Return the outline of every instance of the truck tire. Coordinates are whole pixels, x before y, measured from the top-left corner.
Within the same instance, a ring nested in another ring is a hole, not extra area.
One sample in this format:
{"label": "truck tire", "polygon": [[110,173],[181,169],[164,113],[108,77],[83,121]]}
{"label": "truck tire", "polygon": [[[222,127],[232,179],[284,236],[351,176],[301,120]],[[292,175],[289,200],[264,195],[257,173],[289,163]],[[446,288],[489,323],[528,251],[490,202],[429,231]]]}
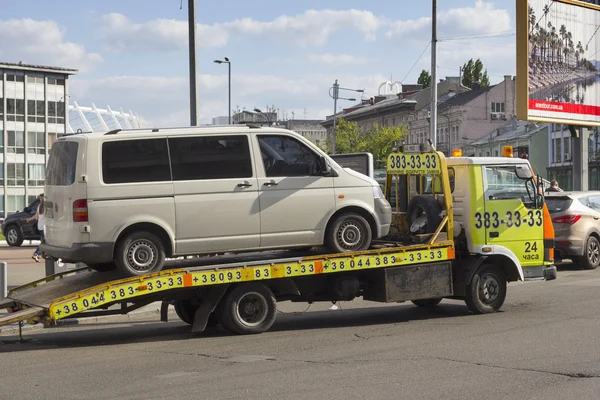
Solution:
{"label": "truck tire", "polygon": [[116,249],[115,260],[118,270],[123,274],[127,276],[137,276],[162,270],[165,262],[165,249],[163,244],[159,238],[151,232],[143,231],[139,231],[128,234],[118,244]]}
{"label": "truck tire", "polygon": [[[187,300],[179,300],[175,301],[174,306],[175,311],[178,317],[184,322],[189,325],[193,325],[197,308],[191,301],[186,299]],[[212,327],[218,325],[215,315],[211,312],[207,321],[207,327]]]}
{"label": "truck tire", "polygon": [[372,240],[372,233],[370,224],[365,218],[358,214],[354,213],[344,213],[335,218],[329,226],[326,232],[326,237],[325,244],[328,249],[335,253],[340,253],[369,250]]}
{"label": "truck tire", "polygon": [[585,269],[591,270],[597,268],[600,263],[600,243],[596,237],[591,236],[586,240],[585,253],[586,254],[578,259],[578,263]]}
{"label": "truck tire", "polygon": [[505,301],[507,289],[507,283],[504,271],[498,266],[491,264],[482,264],[481,268],[477,271],[467,286],[465,300],[466,304],[471,311],[476,314],[492,313],[498,311]]}
{"label": "truck tire", "polygon": [[[440,215],[442,211],[442,206],[435,198],[429,195],[415,195],[409,202],[407,210],[407,217],[409,229],[412,233],[429,234],[434,233],[437,229],[442,221],[442,217]],[[421,222],[425,222],[425,225],[420,227],[414,226],[416,221],[417,225]]]}
{"label": "truck tire", "polygon": [[108,263],[96,263],[86,264],[88,267],[98,272],[102,272],[111,271],[115,269],[116,269],[116,265],[113,261]]}
{"label": "truck tire", "polygon": [[7,227],[5,231],[5,237],[8,245],[11,246],[16,247],[21,246],[21,245],[23,241],[23,235],[21,230],[17,225],[13,224]]}
{"label": "truck tire", "polygon": [[217,317],[222,327],[231,332],[237,334],[256,334],[265,332],[272,326],[275,320],[277,311],[276,301],[275,297],[270,289],[261,283],[248,283],[236,286],[226,294],[219,304],[217,310]]}
{"label": "truck tire", "polygon": [[412,303],[417,306],[419,307],[426,308],[431,308],[437,306],[442,300],[442,298],[430,298],[432,299],[427,299],[413,300]]}

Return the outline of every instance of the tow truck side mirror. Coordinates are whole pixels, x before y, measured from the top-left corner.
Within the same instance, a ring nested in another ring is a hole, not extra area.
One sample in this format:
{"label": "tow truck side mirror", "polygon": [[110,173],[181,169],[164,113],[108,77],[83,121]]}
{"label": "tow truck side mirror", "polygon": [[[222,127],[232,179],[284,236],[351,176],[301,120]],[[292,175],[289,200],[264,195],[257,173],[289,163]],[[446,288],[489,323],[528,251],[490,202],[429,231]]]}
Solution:
{"label": "tow truck side mirror", "polygon": [[533,175],[528,165],[524,164],[519,164],[521,165],[516,165],[515,169],[515,173],[517,177],[523,180],[529,180],[533,178]]}

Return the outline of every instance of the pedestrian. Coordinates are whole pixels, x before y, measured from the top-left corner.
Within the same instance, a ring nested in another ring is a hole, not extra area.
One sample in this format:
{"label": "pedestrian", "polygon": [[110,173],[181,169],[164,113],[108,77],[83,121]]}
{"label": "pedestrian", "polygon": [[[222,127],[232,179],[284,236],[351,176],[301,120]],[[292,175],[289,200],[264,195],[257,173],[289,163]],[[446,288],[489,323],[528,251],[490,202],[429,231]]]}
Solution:
{"label": "pedestrian", "polygon": [[550,187],[547,190],[547,192],[559,192],[563,191],[559,188],[558,182],[556,180],[552,180],[551,183]]}
{"label": "pedestrian", "polygon": [[[44,211],[44,193],[39,195],[40,202],[37,208],[36,213],[34,216],[25,219],[26,222],[29,222],[33,220],[37,220],[37,226],[40,233],[41,239],[41,243],[44,243],[45,239],[45,229],[46,221]],[[36,262],[40,262],[41,253],[39,245],[34,252],[32,257]]]}

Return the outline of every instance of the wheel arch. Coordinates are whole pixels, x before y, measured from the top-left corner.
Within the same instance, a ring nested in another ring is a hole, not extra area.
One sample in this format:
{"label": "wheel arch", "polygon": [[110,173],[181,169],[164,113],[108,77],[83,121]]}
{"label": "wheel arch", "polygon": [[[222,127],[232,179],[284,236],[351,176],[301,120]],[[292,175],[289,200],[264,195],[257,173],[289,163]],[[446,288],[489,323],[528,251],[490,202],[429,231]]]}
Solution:
{"label": "wheel arch", "polygon": [[508,282],[517,281],[524,281],[524,273],[521,264],[515,255],[508,249],[502,246],[493,246],[493,252],[488,254],[479,253],[480,257],[476,260],[469,273],[468,279],[466,280],[466,284],[469,284],[477,271],[485,264],[492,264],[501,267],[504,272]]}
{"label": "wheel arch", "polygon": [[348,213],[355,213],[361,216],[366,219],[370,227],[374,239],[377,235],[378,230],[377,227],[377,223],[375,217],[371,212],[364,208],[359,206],[353,205],[348,205],[336,211],[329,219],[324,230],[322,240],[324,244],[327,233],[328,232],[336,218],[337,218],[341,215]]}
{"label": "wheel arch", "polygon": [[152,233],[156,235],[162,242],[165,247],[166,256],[171,257],[174,252],[174,245],[170,235],[165,228],[155,223],[149,222],[139,222],[130,225],[121,230],[121,231],[118,235],[113,248],[113,256],[118,243],[125,237],[129,234],[138,231],[147,231]]}

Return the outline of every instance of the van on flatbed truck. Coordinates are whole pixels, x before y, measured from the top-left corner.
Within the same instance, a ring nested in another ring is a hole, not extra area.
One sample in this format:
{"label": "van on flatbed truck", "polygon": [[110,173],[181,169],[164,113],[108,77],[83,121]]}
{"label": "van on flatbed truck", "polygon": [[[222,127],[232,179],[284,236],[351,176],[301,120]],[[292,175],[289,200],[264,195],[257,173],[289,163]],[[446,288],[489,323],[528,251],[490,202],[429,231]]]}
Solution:
{"label": "van on flatbed truck", "polygon": [[166,320],[168,305],[173,304],[177,315],[192,327],[192,332],[201,332],[209,325],[218,324],[235,334],[261,333],[268,330],[276,320],[276,301],[312,302],[323,301],[349,301],[358,297],[377,302],[412,302],[419,307],[434,307],[444,298],[464,300],[470,310],[476,314],[496,312],[503,305],[507,291],[507,282],[529,279],[556,279],[556,268],[553,264],[553,230],[542,192],[528,162],[507,157],[484,159],[461,157],[448,158],[428,146],[403,146],[388,157],[386,193],[394,208],[391,237],[374,242],[370,250],[346,253],[311,252],[307,253],[269,252],[199,258],[185,261],[170,261],[162,271],[121,279],[113,272],[98,272],[85,268],[48,277],[12,290],[8,298],[0,303],[0,308],[10,308],[13,312],[0,318],[0,325],[20,321],[51,325],[63,319],[129,312],[152,302],[163,301],[161,319]]}

